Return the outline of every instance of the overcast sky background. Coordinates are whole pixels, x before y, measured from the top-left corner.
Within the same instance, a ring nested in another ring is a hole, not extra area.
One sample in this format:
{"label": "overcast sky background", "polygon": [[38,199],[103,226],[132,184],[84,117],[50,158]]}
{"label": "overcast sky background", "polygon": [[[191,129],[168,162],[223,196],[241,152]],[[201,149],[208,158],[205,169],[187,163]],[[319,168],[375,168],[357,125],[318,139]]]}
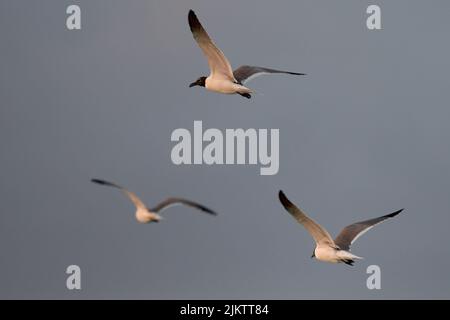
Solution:
{"label": "overcast sky background", "polygon": [[[246,298],[283,299],[336,298],[341,299],[450,298],[450,254],[448,232],[450,221],[450,169],[449,42],[448,1],[261,1],[112,0],[78,1],[0,1],[0,298],[62,298],[217,299]],[[259,176],[259,166],[174,166],[170,159],[172,131],[177,128],[193,129],[193,120],[202,120],[204,128],[280,128],[280,172],[274,176]],[[276,76],[259,78],[247,84],[259,93],[251,99],[215,94],[198,87],[188,89],[188,84],[208,72],[207,65],[187,26],[187,12],[191,7],[235,67],[245,63],[308,73],[302,78]],[[283,210],[276,195],[279,189],[334,235],[347,224],[406,208],[403,214],[371,230],[353,246],[353,253],[366,258],[354,266],[325,264],[309,258],[315,245],[307,232]],[[119,192],[90,183],[92,176],[111,180],[130,188],[152,205],[170,195],[186,197],[203,203],[219,212],[219,217],[210,217],[184,207],[172,207],[161,224],[141,225],[135,222],[133,205]],[[82,31],[68,31],[65,26],[67,5],[80,4],[82,11]],[[365,27],[367,5],[381,5],[383,31],[370,31]],[[74,263],[82,269],[82,291],[67,291],[65,268]],[[366,267],[373,264],[381,266],[381,290],[366,289]]]}

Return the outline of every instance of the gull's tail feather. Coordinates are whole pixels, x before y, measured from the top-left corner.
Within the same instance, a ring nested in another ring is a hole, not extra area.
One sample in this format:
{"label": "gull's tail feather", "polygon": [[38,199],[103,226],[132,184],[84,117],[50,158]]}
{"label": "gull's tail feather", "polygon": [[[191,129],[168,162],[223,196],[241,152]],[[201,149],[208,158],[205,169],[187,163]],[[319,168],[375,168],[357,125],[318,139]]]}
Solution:
{"label": "gull's tail feather", "polygon": [[336,255],[344,261],[347,260],[354,260],[356,259],[361,260],[365,258],[361,257],[360,257],[353,254],[348,251],[343,250],[339,250]]}
{"label": "gull's tail feather", "polygon": [[252,94],[256,95],[257,96],[264,96],[264,93],[256,90],[254,89],[252,89]]}

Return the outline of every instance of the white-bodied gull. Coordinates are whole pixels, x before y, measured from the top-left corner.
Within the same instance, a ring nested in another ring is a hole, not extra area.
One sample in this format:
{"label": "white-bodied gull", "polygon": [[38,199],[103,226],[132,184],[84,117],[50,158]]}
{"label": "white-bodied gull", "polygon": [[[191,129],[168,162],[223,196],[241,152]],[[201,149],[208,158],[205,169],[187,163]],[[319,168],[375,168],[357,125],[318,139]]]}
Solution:
{"label": "white-bodied gull", "polygon": [[92,182],[102,185],[113,187],[121,190],[132,201],[136,208],[135,216],[138,222],[142,223],[159,222],[162,218],[159,213],[164,210],[171,206],[176,205],[184,205],[195,208],[204,212],[212,215],[216,215],[216,213],[210,209],[202,205],[192,201],[181,198],[176,198],[172,197],[165,200],[161,202],[153,208],[148,208],[141,200],[137,195],[118,185],[114,183],[103,180],[97,179],[91,179]]}
{"label": "white-bodied gull", "polygon": [[282,191],[279,191],[279,199],[284,207],[298,222],[304,226],[307,231],[311,234],[316,243],[316,247],[311,258],[315,257],[319,260],[332,263],[345,263],[349,265],[353,265],[355,259],[363,259],[349,252],[351,244],[361,236],[376,225],[399,214],[403,209],[394,212],[380,217],[359,222],[349,225],[342,230],[337,237],[333,240],[328,232],[320,225],[310,218],[288,199]]}
{"label": "white-bodied gull", "polygon": [[190,10],[188,16],[188,22],[194,38],[208,60],[210,71],[209,77],[204,76],[200,77],[194,82],[190,84],[190,87],[197,86],[201,86],[211,91],[227,94],[238,94],[250,99],[252,90],[243,85],[248,81],[260,75],[277,73],[280,74],[303,75],[306,74],[254,66],[244,65],[233,71],[230,63],[223,53],[214,43],[199,21],[194,11]]}

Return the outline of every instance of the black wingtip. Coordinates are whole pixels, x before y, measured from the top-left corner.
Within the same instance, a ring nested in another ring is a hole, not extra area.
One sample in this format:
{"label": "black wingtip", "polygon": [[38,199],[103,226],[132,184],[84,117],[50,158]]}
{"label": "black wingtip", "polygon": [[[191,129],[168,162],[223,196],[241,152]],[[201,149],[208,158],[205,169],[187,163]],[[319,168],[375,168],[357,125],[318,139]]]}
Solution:
{"label": "black wingtip", "polygon": [[200,24],[198,19],[195,13],[192,9],[190,9],[188,15],[188,22],[190,27],[193,32],[194,30],[194,29],[198,28]]}
{"label": "black wingtip", "polygon": [[280,190],[278,194],[279,195],[279,199],[281,203],[286,210],[289,210],[293,205],[290,201],[286,196],[282,190]]}
{"label": "black wingtip", "polygon": [[107,185],[108,183],[106,181],[98,179],[93,179],[95,178],[91,179],[91,182],[96,183],[102,185]]}
{"label": "black wingtip", "polygon": [[218,215],[216,212],[206,207],[201,207],[201,210],[209,214],[216,216]]}
{"label": "black wingtip", "polygon": [[390,214],[389,214],[385,216],[391,218],[396,216],[404,210],[404,208],[401,209],[396,211]]}
{"label": "black wingtip", "polygon": [[218,214],[214,211],[211,209],[205,206],[198,203],[195,203],[194,206],[198,209],[211,215],[217,216]]}
{"label": "black wingtip", "polygon": [[97,179],[93,178],[92,180],[91,178],[91,182],[101,185],[113,187],[121,189],[123,188],[111,182],[99,179]]}

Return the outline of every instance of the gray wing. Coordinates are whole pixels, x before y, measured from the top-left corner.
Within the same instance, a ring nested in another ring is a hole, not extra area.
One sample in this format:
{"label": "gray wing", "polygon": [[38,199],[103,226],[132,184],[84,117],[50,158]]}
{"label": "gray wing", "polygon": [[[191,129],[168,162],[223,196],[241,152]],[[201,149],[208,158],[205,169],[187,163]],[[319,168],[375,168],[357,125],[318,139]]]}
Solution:
{"label": "gray wing", "polygon": [[118,185],[114,183],[108,181],[97,179],[91,179],[92,182],[102,185],[113,187],[119,189],[127,195],[127,196],[133,203],[138,209],[147,209],[145,205],[140,199],[137,195]]}
{"label": "gray wing", "polygon": [[189,206],[212,215],[217,215],[217,213],[210,209],[198,203],[188,200],[181,198],[168,198],[162,202],[157,205],[156,207],[149,209],[152,213],[153,212],[157,213],[170,207],[176,205],[182,205]]}
{"label": "gray wing", "polygon": [[317,244],[321,244],[325,243],[334,246],[333,240],[328,232],[320,225],[310,218],[305,214],[286,197],[284,193],[280,189],[279,194],[279,198],[282,204],[287,211],[300,223],[301,223],[314,239]]}
{"label": "gray wing", "polygon": [[334,241],[338,245],[340,249],[345,250],[349,250],[351,245],[361,236],[375,226],[379,224],[387,219],[394,217],[404,210],[402,209],[386,215],[377,218],[371,219],[364,221],[358,222],[345,227],[339,234]]}
{"label": "gray wing", "polygon": [[221,78],[229,80],[234,81],[232,69],[230,63],[223,53],[214,43],[206,31],[201,24],[193,10],[190,10],[188,16],[188,22],[192,33],[194,38],[206,57],[207,58],[211,73],[213,75],[217,78]]}
{"label": "gray wing", "polygon": [[300,73],[280,70],[267,68],[264,67],[252,66],[245,65],[238,68],[234,71],[233,72],[234,77],[239,83],[243,84],[248,81],[252,79],[261,75],[268,74],[280,74],[301,75],[305,75],[304,73]]}

